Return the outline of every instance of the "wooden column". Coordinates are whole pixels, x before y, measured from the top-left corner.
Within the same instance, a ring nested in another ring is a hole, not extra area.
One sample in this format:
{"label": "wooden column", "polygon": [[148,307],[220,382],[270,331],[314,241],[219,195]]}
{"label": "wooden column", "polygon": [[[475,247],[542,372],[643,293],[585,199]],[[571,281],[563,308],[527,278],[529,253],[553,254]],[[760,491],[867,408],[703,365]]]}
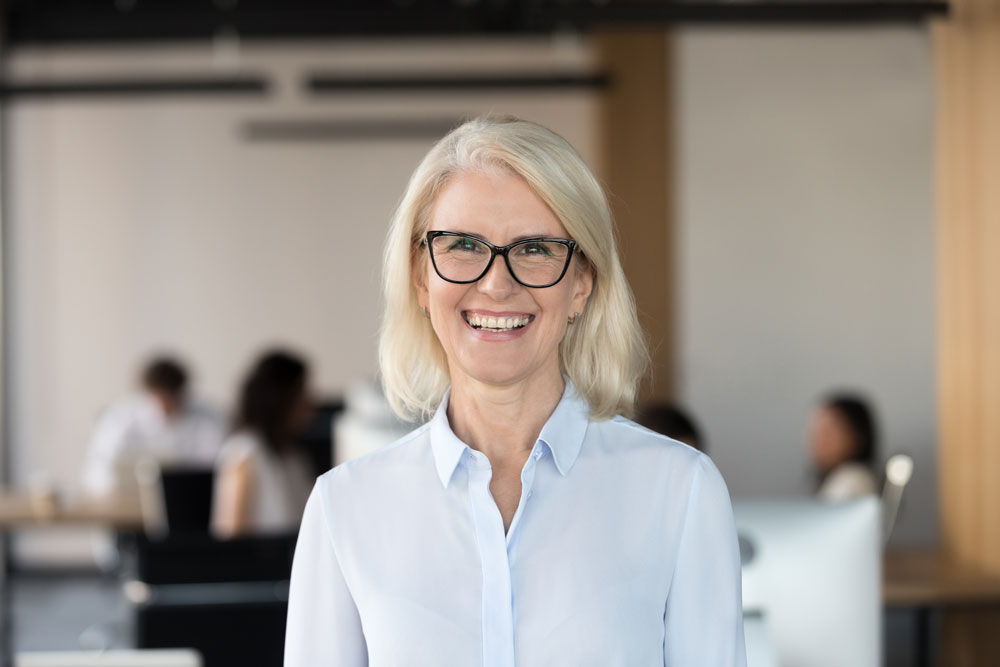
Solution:
{"label": "wooden column", "polygon": [[604,97],[601,117],[602,147],[601,177],[609,192],[612,208],[617,224],[625,271],[636,298],[640,320],[650,343],[652,358],[652,373],[641,389],[640,400],[670,398],[673,389],[672,298],[672,276],[670,234],[671,208],[669,158],[671,154],[668,95],[669,88],[668,35],[663,28],[606,31],[596,35],[603,70],[611,75],[611,84]]}
{"label": "wooden column", "polygon": [[[943,547],[957,560],[1000,575],[1000,0],[952,0],[953,15],[933,27],[937,92],[937,152],[936,169],[938,276],[939,467]],[[944,619],[942,664],[958,667],[1000,664],[1000,615],[995,611],[950,612]]]}

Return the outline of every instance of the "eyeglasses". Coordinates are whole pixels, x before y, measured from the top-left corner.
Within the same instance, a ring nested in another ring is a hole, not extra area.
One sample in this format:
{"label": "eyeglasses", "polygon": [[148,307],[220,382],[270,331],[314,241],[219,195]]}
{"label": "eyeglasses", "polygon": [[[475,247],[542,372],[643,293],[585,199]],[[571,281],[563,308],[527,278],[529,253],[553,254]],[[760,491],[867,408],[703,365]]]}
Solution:
{"label": "eyeglasses", "polygon": [[438,275],[445,281],[460,284],[466,284],[478,281],[489,271],[497,255],[502,256],[511,275],[520,285],[532,288],[543,288],[553,286],[563,278],[569,266],[576,244],[575,240],[550,238],[531,238],[520,240],[505,246],[496,246],[480,238],[471,235],[444,231],[428,231],[425,238],[433,265]]}

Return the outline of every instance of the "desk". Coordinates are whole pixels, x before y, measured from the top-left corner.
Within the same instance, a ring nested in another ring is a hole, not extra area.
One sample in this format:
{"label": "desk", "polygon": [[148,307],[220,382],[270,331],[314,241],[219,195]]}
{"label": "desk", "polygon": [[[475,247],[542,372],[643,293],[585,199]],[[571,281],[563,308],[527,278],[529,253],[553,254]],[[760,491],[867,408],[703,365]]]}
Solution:
{"label": "desk", "polygon": [[142,512],[138,500],[114,499],[101,501],[81,499],[69,499],[61,502],[57,497],[40,498],[26,492],[12,491],[2,491],[0,495],[0,530],[6,531],[18,527],[24,528],[57,527],[72,525],[87,525],[131,530],[141,528],[143,524]]}
{"label": "desk", "polygon": [[888,551],[884,558],[884,584],[883,597],[885,606],[903,607],[932,606],[936,607],[990,605],[1000,604],[1000,576],[984,572],[974,567],[952,560],[936,549]]}
{"label": "desk", "polygon": [[929,637],[930,614],[935,611],[964,610],[979,608],[1000,608],[1000,575],[985,572],[975,567],[953,560],[937,549],[888,551],[884,557],[883,602],[885,607],[913,610],[917,615],[917,665],[930,665]]}
{"label": "desk", "polygon": [[14,528],[41,528],[85,525],[110,528],[120,531],[137,531],[143,527],[143,517],[138,499],[127,498],[103,500],[71,499],[61,500],[58,496],[34,494],[22,491],[0,490],[0,533],[3,539],[3,580],[0,584],[0,654],[0,665],[6,667],[12,664],[10,624],[11,619],[10,594],[7,578],[9,573],[9,552],[7,548],[7,535]]}

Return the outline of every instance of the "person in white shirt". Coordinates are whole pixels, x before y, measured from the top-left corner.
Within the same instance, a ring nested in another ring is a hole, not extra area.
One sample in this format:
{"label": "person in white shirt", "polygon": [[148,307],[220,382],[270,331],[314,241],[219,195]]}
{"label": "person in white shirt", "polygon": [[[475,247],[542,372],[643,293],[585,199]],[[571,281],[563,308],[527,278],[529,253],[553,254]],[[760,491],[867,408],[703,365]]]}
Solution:
{"label": "person in white shirt", "polygon": [[315,475],[298,438],[313,412],[308,386],[308,371],[305,361],[296,355],[282,350],[273,350],[265,353],[254,365],[241,387],[233,433],[226,439],[217,461],[212,521],[213,533],[222,538],[250,535],[293,533],[297,530]]}
{"label": "person in white shirt", "polygon": [[417,168],[393,219],[385,253],[380,367],[387,398],[403,419],[433,414],[429,422],[393,444],[339,466],[319,478],[304,513],[291,578],[285,649],[285,667],[414,665],[507,667],[642,665],[744,667],[740,561],[730,499],[722,477],[706,455],[626,420],[648,360],[631,293],[620,265],[608,203],[592,173],[565,139],[537,124],[508,117],[483,117],[463,124],[435,145]]}
{"label": "person in white shirt", "polygon": [[118,401],[103,413],[95,427],[84,466],[82,484],[87,495],[99,497],[131,494],[137,487],[134,468],[141,460],[149,458],[162,465],[204,466],[210,468],[218,454],[224,431],[222,419],[211,410],[190,400],[187,395],[188,375],[182,364],[174,358],[163,357],[150,360],[141,374],[141,392]]}
{"label": "person in white shirt", "polygon": [[878,493],[873,469],[877,448],[877,434],[874,414],[867,401],[859,395],[848,393],[837,393],[826,397],[816,408],[809,427],[810,450],[818,481],[817,497],[827,501],[846,501]]}

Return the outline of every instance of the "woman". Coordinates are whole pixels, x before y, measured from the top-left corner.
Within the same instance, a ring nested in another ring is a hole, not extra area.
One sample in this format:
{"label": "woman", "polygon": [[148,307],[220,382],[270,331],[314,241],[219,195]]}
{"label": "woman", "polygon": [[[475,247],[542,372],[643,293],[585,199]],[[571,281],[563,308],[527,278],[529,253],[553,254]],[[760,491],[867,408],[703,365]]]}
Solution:
{"label": "woman", "polygon": [[429,665],[442,666],[623,665],[744,665],[738,550],[728,494],[722,478],[706,456],[641,428],[620,415],[629,412],[647,358],[631,295],[619,263],[608,206],[599,184],[570,145],[552,132],[528,121],[496,117],[472,120],[451,132],[428,153],[414,174],[393,220],[384,257],[385,308],[379,360],[387,397],[401,416],[434,415],[427,424],[386,448],[336,468],[319,479],[303,518],[291,583],[284,665]]}
{"label": "woman", "polygon": [[233,537],[246,534],[269,534],[294,533],[299,524],[314,477],[297,437],[312,413],[305,362],[293,354],[277,350],[263,354],[242,384],[233,434],[224,443],[218,459],[213,507],[213,532],[221,537]]}
{"label": "woman", "polygon": [[813,416],[809,429],[811,453],[819,483],[817,494],[820,499],[831,501],[844,501],[875,494],[877,490],[873,471],[876,449],[876,428],[872,410],[862,397],[851,394],[833,394],[822,401]]}

